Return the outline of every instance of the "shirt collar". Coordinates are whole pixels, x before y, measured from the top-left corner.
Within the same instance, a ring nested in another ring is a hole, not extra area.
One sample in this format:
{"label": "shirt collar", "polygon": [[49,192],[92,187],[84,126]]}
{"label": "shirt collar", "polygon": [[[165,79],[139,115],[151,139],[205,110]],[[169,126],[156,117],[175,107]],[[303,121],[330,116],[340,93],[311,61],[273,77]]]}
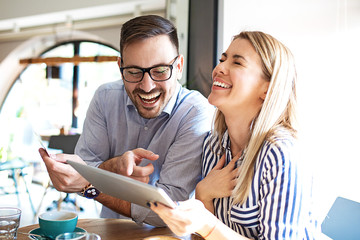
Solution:
{"label": "shirt collar", "polygon": [[223,149],[230,149],[230,141],[228,133],[228,131],[227,129],[224,133],[223,137],[222,138],[221,144],[222,144]]}
{"label": "shirt collar", "polygon": [[175,107],[176,101],[178,97],[179,92],[181,88],[181,86],[179,82],[176,82],[176,86],[174,94],[173,94],[168,103],[163,110],[163,112],[168,113],[166,114],[170,115],[174,107]]}

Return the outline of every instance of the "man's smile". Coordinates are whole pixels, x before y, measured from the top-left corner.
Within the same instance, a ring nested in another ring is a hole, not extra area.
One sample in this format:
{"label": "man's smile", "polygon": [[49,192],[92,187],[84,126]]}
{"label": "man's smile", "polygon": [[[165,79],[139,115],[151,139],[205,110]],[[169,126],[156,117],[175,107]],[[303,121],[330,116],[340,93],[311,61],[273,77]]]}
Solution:
{"label": "man's smile", "polygon": [[137,95],[144,106],[145,107],[152,107],[157,103],[160,98],[161,94],[161,92],[156,92],[152,93],[137,93]]}

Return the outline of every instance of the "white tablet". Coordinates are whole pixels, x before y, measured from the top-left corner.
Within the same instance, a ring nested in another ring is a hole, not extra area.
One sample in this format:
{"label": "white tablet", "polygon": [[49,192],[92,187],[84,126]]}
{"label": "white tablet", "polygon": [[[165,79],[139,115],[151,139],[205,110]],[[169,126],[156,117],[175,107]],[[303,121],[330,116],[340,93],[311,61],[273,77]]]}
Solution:
{"label": "white tablet", "polygon": [[147,205],[148,202],[159,202],[169,207],[174,208],[177,206],[166,193],[163,189],[135,180],[131,178],[98,168],[82,164],[69,160],[66,161],[88,181],[92,184],[99,190],[104,193],[129,202],[145,207],[149,207]]}

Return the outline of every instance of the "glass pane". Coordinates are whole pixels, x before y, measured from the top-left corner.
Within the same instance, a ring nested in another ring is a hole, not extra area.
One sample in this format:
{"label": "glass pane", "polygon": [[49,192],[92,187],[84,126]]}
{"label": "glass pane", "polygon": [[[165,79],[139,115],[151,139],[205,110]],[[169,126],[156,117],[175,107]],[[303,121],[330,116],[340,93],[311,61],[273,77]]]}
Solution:
{"label": "glass pane", "polygon": [[[40,147],[33,135],[32,129],[35,129],[39,134],[47,136],[60,134],[60,127],[70,131],[81,133],[83,124],[88,106],[96,89],[103,83],[118,80],[120,79],[120,72],[115,60],[114,62],[89,63],[80,63],[79,68],[78,105],[74,112],[78,118],[78,129],[71,129],[72,123],[72,111],[73,83],[74,65],[70,63],[65,63],[58,66],[59,76],[55,78],[47,75],[47,68],[45,64],[31,64],[23,71],[12,87],[2,107],[0,114],[0,161],[19,156],[25,159],[35,159],[39,157],[38,152],[33,150]],[[98,43],[88,42],[82,42],[80,45],[80,56],[94,56],[98,55],[107,56],[118,56],[118,52],[111,48]],[[74,43],[68,43],[56,47],[41,55],[44,57],[73,57],[74,53]]]}
{"label": "glass pane", "polygon": [[[72,94],[72,85],[70,81],[65,81],[58,79],[46,78],[46,64],[32,64],[25,69],[12,87],[5,102],[1,111],[1,126],[6,126],[2,131],[2,138],[6,151],[6,156],[3,156],[3,160],[19,157],[30,160],[36,159],[39,157],[36,149],[41,146],[37,144],[33,134],[34,129],[42,135],[54,135],[59,134],[59,129],[64,126],[71,124]],[[62,74],[65,80],[73,77]]]}
{"label": "glass pane", "polygon": [[98,56],[96,55],[103,56],[119,56],[119,52],[116,50],[105,45],[99,44],[100,43],[88,42],[81,42],[80,45],[80,56],[84,57],[93,56]]}
{"label": "glass pane", "polygon": [[46,52],[41,56],[43,57],[73,57],[74,55],[74,44],[72,43],[66,43],[68,44],[61,45],[54,48]]}
{"label": "glass pane", "polygon": [[[78,105],[75,113],[78,118],[78,130],[81,132],[88,107],[94,93],[99,86],[104,83],[119,80],[121,79],[120,71],[116,61],[112,62],[84,63],[79,64],[79,84]],[[119,52],[107,46],[96,43],[90,42],[82,42],[80,45],[80,56],[95,56],[99,55],[104,56],[119,56]]]}

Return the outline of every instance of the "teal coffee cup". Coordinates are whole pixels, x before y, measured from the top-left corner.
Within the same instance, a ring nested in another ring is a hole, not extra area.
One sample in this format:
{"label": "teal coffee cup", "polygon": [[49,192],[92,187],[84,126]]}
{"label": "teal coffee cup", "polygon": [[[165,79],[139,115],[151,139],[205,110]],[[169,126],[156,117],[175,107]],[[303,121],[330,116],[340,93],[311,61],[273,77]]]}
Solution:
{"label": "teal coffee cup", "polygon": [[53,212],[48,212],[42,213],[39,217],[39,222],[40,228],[43,234],[48,237],[54,239],[60,234],[68,232],[72,232],[75,230],[77,223],[78,219],[78,215],[74,212],[64,211],[51,211]]}

